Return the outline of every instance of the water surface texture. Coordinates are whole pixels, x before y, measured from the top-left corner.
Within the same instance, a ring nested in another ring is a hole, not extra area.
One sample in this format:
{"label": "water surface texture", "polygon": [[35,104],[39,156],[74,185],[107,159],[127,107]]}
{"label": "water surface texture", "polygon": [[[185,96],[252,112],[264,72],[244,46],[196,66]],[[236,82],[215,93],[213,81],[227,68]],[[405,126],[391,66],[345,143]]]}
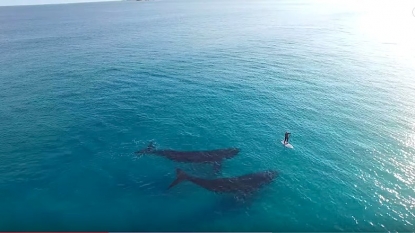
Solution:
{"label": "water surface texture", "polygon": [[[412,14],[413,5],[404,2],[336,1],[297,0],[293,1],[248,0],[204,1],[161,0],[141,2],[123,2],[7,7],[0,7],[0,231],[79,231],[409,231],[415,229],[415,44],[415,18]],[[213,178],[212,166],[181,164],[156,156],[136,157],[133,152],[145,147],[152,139],[160,149],[199,150],[239,147],[241,151],[235,158],[225,161],[220,178],[273,169],[279,171],[279,177],[246,203],[237,202],[232,196],[213,194],[187,181],[167,191],[178,167],[193,175]],[[283,147],[280,142],[286,129],[291,132],[292,150]]]}

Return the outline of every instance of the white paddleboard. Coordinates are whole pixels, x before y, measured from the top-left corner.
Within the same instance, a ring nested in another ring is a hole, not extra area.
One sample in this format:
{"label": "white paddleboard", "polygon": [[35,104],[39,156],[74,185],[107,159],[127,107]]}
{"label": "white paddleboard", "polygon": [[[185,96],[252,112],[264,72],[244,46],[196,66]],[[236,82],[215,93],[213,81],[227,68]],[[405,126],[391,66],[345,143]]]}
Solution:
{"label": "white paddleboard", "polygon": [[288,143],[284,144],[284,140],[281,141],[281,142],[284,146],[288,148],[293,149],[293,146],[292,145]]}

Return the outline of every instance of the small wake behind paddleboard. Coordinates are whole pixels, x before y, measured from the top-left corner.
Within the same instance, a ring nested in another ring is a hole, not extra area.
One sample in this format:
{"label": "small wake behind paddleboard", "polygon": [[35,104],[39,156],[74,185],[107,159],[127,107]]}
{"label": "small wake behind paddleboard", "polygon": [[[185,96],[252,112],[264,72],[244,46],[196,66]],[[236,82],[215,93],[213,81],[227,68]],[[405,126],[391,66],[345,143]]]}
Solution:
{"label": "small wake behind paddleboard", "polygon": [[281,142],[284,146],[288,148],[293,149],[293,146],[292,145],[288,143],[284,144],[284,140],[281,141]]}

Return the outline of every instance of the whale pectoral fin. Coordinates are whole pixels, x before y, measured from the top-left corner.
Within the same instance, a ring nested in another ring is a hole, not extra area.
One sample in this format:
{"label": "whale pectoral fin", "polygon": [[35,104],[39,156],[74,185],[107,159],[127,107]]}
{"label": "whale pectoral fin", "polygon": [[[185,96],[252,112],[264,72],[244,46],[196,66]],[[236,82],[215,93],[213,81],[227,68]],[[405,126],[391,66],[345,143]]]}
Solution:
{"label": "whale pectoral fin", "polygon": [[222,165],[222,161],[217,161],[219,162],[214,162],[213,164],[213,168],[215,175],[219,173],[221,171]]}

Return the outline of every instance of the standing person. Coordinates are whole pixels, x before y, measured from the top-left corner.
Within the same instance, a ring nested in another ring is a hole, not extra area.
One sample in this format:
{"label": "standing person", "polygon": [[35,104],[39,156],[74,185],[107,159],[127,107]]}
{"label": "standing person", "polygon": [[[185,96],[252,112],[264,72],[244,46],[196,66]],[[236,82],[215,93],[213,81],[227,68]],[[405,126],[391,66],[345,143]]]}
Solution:
{"label": "standing person", "polygon": [[284,145],[288,144],[289,138],[289,137],[291,133],[287,132],[285,132],[284,143]]}

